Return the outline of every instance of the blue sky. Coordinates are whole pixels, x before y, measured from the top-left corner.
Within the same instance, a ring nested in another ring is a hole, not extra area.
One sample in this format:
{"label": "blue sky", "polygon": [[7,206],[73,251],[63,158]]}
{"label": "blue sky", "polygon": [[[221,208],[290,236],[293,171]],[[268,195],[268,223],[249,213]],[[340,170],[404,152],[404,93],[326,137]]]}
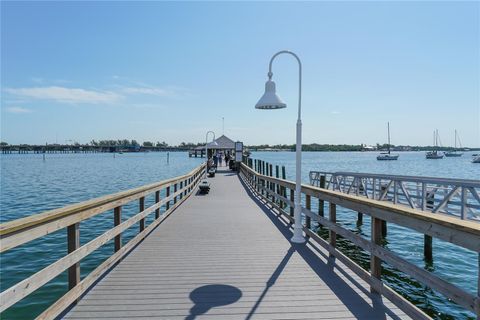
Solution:
{"label": "blue sky", "polygon": [[391,121],[392,144],[431,145],[433,130],[438,127],[443,145],[453,144],[453,131],[457,129],[464,145],[480,147],[480,2],[290,2],[246,3],[102,2],[1,2],[1,139],[10,143],[87,142],[93,139],[129,139],[163,141],[174,145],[184,141],[203,141],[207,129],[222,134],[222,116],[225,120],[225,134],[248,144],[294,143],[297,93],[297,66],[295,60],[285,55],[276,59],[273,68],[278,94],[289,104],[286,109],[271,111],[254,110],[254,105],[262,94],[270,57],[278,50],[288,49],[297,53],[303,61],[303,143],[361,144],[383,143],[386,139],[386,122]]}

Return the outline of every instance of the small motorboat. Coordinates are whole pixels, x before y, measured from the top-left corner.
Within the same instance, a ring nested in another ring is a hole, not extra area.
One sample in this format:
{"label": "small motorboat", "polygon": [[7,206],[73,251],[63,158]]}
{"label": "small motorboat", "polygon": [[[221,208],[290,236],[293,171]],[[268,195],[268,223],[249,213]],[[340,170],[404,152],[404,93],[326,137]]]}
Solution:
{"label": "small motorboat", "polygon": [[473,157],[472,162],[473,163],[480,163],[480,155],[475,156],[477,157]]}

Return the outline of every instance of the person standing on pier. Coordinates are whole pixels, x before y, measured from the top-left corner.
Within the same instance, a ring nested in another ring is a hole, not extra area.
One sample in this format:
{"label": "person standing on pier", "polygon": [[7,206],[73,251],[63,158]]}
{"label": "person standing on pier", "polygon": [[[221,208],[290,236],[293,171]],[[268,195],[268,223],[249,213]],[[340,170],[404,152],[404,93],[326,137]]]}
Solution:
{"label": "person standing on pier", "polygon": [[229,156],[226,152],[225,154],[225,166],[228,167],[229,161]]}
{"label": "person standing on pier", "polygon": [[219,154],[218,155],[219,166],[222,166],[222,156],[223,155]]}

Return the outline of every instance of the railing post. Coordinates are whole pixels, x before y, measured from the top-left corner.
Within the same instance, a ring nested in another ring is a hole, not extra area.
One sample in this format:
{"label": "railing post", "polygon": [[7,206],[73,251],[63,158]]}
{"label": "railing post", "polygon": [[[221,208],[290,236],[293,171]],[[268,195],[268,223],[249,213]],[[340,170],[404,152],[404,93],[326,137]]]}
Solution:
{"label": "railing post", "polygon": [[480,252],[478,255],[478,265],[477,288],[476,307],[477,320],[480,320]]}
{"label": "railing post", "polygon": [[177,183],[175,183],[174,186],[174,192],[175,196],[174,197],[174,202],[172,203],[176,204],[177,200],[177,194],[176,196],[177,190]]}
{"label": "railing post", "polygon": [[[272,182],[270,182],[270,187],[272,202],[275,203],[275,198],[274,194],[275,188],[275,184]],[[269,164],[269,176],[271,177],[274,175],[272,174],[273,168],[272,164]]]}
{"label": "railing post", "polygon": [[[144,211],[145,205],[145,197],[141,197],[139,200],[139,212],[140,212]],[[142,218],[140,221],[139,231],[142,232],[145,228],[145,218]]]}
{"label": "railing post", "polygon": [[[371,217],[371,238],[372,244],[377,245],[381,245],[382,233],[382,220],[374,217]],[[373,254],[371,251],[370,262],[371,276],[377,279],[381,280],[381,259]],[[377,292],[372,285],[371,290],[372,293],[377,293]]]}
{"label": "railing post", "polygon": [[[311,197],[310,195],[306,195],[306,208],[307,210],[311,210]],[[306,215],[306,225],[307,229],[311,229],[311,217],[308,215]]]}
{"label": "railing post", "polygon": [[290,207],[290,216],[293,217],[294,215],[294,202],[295,198],[294,193],[296,192],[292,189],[290,189],[290,202],[291,200]]}
{"label": "railing post", "polygon": [[[319,203],[318,214],[322,217],[324,217],[324,200],[320,200],[319,198]],[[320,177],[320,188],[325,188],[325,176],[323,175],[321,176]]]}
{"label": "railing post", "polygon": [[[266,181],[266,196],[268,200],[269,198],[269,194],[268,190],[270,190],[270,182],[268,181]],[[266,168],[265,166],[265,175],[268,176],[269,176],[269,164],[267,161],[265,164]]]}
{"label": "railing post", "polygon": [[[114,226],[118,226],[122,221],[121,217],[122,207],[120,206],[114,208]],[[114,251],[116,252],[120,250],[122,246],[122,235],[121,233],[114,237]]]}
{"label": "railing post", "polygon": [[[277,164],[275,167],[275,176],[278,180],[280,174],[279,167]],[[281,188],[279,184],[276,184],[276,194],[281,195],[281,191],[280,190]],[[281,199],[279,202],[279,207],[283,209],[283,202]]]}
{"label": "railing post", "polygon": [[[71,253],[80,247],[80,226],[78,222],[67,227],[67,249],[68,253]],[[80,261],[68,268],[68,280],[69,290],[75,287],[80,281]]]}
{"label": "railing post", "polygon": [[[286,192],[286,188],[285,186],[281,186],[281,193],[284,198],[286,198],[287,197]],[[282,179],[285,180],[286,180],[286,175],[285,166],[282,166]],[[283,208],[285,208],[286,207],[286,203],[283,203]]]}
{"label": "railing post", "polygon": [[[329,207],[329,220],[334,223],[336,223],[336,204],[330,202]],[[336,246],[336,233],[330,229],[329,232],[329,242],[333,250]],[[331,252],[329,256],[332,257],[333,255],[332,256]]]}
{"label": "railing post", "polygon": [[[170,187],[169,185],[166,189],[166,197],[167,199],[170,195]],[[170,198],[166,203],[166,210],[169,210],[170,206],[170,200],[171,202]]]}
{"label": "railing post", "polygon": [[[160,201],[160,190],[159,190],[155,192],[155,203],[159,203]],[[158,219],[160,216],[160,208],[157,208],[155,211],[155,219]]]}
{"label": "railing post", "polygon": [[[182,191],[179,196],[179,200],[181,200],[183,197],[183,191]],[[180,181],[180,190],[182,190],[183,186],[183,181]]]}

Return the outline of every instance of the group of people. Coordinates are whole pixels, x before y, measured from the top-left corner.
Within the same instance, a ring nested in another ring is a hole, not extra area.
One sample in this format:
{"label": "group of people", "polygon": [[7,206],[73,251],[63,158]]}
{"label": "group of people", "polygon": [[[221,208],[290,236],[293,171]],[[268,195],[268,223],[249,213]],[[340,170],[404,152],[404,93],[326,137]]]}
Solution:
{"label": "group of people", "polygon": [[230,154],[226,153],[224,155],[221,153],[217,153],[213,155],[213,157],[209,159],[208,163],[209,167],[215,167],[222,166],[222,162],[224,161],[225,162],[225,166],[229,167],[229,163],[232,158],[231,158]]}
{"label": "group of people", "polygon": [[224,159],[225,163],[225,166],[227,166],[229,165],[230,155],[226,153],[223,155],[220,153],[218,153],[213,156],[213,159],[215,166],[222,166],[222,162]]}

